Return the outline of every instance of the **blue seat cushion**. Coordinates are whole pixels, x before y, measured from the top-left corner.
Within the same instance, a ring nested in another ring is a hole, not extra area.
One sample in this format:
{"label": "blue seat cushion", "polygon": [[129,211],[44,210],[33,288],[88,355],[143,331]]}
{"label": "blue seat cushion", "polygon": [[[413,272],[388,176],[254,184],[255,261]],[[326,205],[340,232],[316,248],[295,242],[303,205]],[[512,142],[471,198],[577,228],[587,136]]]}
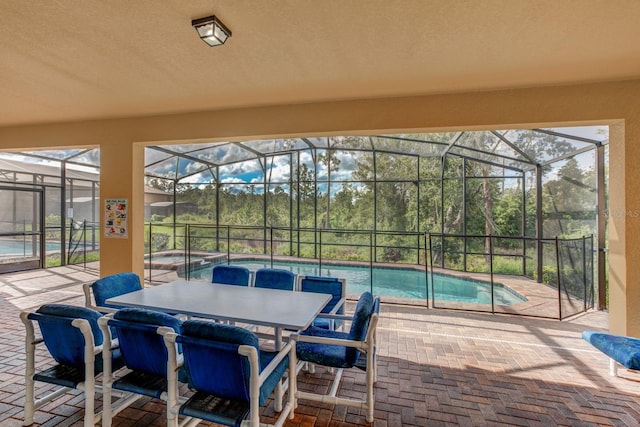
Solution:
{"label": "blue seat cushion", "polygon": [[[356,348],[339,345],[300,342],[296,342],[296,352],[299,360],[310,362],[324,366],[339,368],[348,368],[353,367],[359,356],[360,352]],[[339,331],[333,331],[312,326],[301,332],[301,335],[349,340],[348,333]]]}
{"label": "blue seat cushion", "polygon": [[640,339],[629,337],[593,331],[583,331],[582,338],[614,360],[629,369],[636,370],[640,370]]}

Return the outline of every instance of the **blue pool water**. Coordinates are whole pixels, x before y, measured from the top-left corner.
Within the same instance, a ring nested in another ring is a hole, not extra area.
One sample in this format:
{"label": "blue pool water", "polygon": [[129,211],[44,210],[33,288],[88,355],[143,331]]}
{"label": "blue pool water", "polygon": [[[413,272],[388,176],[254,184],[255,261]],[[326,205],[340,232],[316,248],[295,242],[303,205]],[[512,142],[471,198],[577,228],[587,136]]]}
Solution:
{"label": "blue pool water", "polygon": [[[299,275],[317,275],[337,277],[346,279],[348,293],[359,294],[365,291],[371,291],[377,295],[389,296],[414,299],[427,299],[427,279],[424,271],[408,269],[374,267],[375,268],[345,265],[323,265],[320,272],[317,264],[290,262],[274,262],[272,267],[289,270]],[[428,276],[429,284],[429,299],[432,291],[436,300],[482,304],[491,304],[491,287],[490,283],[435,273]],[[509,288],[496,284],[494,288],[494,303],[500,305],[510,305],[526,301],[524,297],[517,294]],[[233,261],[232,265],[242,265],[254,271],[260,268],[271,268],[271,262],[253,261]],[[191,272],[191,279],[210,280],[212,266]]]}
{"label": "blue pool water", "polygon": [[[30,240],[23,241],[21,240],[0,240],[0,255],[32,255],[32,241]],[[44,245],[46,246],[46,251],[60,251],[60,243],[56,242],[48,242]],[[40,252],[39,251],[39,243],[36,243],[36,253]]]}

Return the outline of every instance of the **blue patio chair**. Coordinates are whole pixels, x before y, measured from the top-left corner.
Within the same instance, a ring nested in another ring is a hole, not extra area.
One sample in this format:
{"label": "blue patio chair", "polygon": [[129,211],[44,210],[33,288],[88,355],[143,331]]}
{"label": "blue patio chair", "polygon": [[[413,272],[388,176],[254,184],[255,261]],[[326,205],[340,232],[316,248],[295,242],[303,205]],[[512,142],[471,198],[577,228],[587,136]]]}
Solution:
{"label": "blue patio chair", "polygon": [[260,268],[255,273],[254,286],[258,288],[266,288],[293,291],[295,287],[296,275],[292,272],[288,270],[268,268]]}
{"label": "blue patio chair", "polygon": [[250,286],[251,284],[252,272],[247,268],[242,266],[224,265],[217,265],[213,267],[212,274],[212,283],[243,286]]}
{"label": "blue patio chair", "polygon": [[[297,357],[300,363],[309,362],[318,365],[336,369],[336,374],[328,395],[297,391],[295,399],[299,398],[329,403],[339,404],[367,409],[366,418],[367,422],[373,422],[374,402],[374,384],[376,375],[375,360],[375,339],[379,306],[379,299],[374,297],[370,292],[365,292],[360,297],[352,317],[340,316],[344,320],[350,320],[351,324],[349,332],[334,331],[312,326],[300,333],[291,335],[290,340],[295,342]],[[366,371],[366,399],[360,400],[336,396],[344,368],[360,367]],[[358,366],[358,362],[363,352],[367,361],[364,366]]]}
{"label": "blue patio chair", "polygon": [[[34,423],[34,411],[63,394],[68,389],[83,390],[85,401],[84,427],[92,426],[100,420],[101,415],[95,413],[94,394],[101,389],[96,383],[95,376],[103,371],[103,362],[102,353],[103,337],[97,322],[102,314],[89,308],[58,304],[45,304],[34,312],[21,312],[20,317],[26,328],[26,359],[25,380],[26,390],[24,408],[24,424],[29,425]],[[57,364],[40,372],[35,372],[35,346],[43,342]],[[51,384],[61,387],[35,400],[35,381]],[[119,351],[115,350],[109,362],[112,366],[120,368],[123,364]],[[42,338],[35,338],[35,322],[39,327]]]}
{"label": "blue patio chair", "polygon": [[[282,426],[287,416],[293,419],[295,404],[295,345],[288,342],[279,352],[269,352],[260,349],[257,335],[241,327],[198,320],[184,321],[180,334],[168,333],[164,335],[169,355],[168,381],[169,387],[169,396],[167,412],[209,421],[229,426],[247,425],[260,426],[259,408],[265,404],[268,398],[287,372],[290,377],[287,381],[289,390],[287,403],[278,417],[277,424]],[[197,392],[185,402],[179,404],[179,390],[177,385],[176,364],[177,359],[176,343],[182,346],[184,366],[190,387]],[[168,426],[177,427],[177,418],[168,416]],[[282,398],[276,394],[276,411],[282,403],[277,400]]]}
{"label": "blue patio chair", "polygon": [[[83,285],[83,289],[85,297],[85,306],[104,313],[114,312],[118,309],[122,308],[121,306],[111,305],[106,303],[106,299],[143,289],[138,275],[131,272],[124,272],[103,277],[90,284],[86,283]],[[92,301],[91,292],[95,301],[95,306]]]}
{"label": "blue patio chair", "polygon": [[[303,292],[327,293],[332,295],[331,299],[323,309],[320,314],[340,315],[344,314],[344,307],[346,300],[346,280],[341,278],[312,276],[299,276],[299,280],[298,289]],[[339,318],[324,317],[320,316],[314,320],[313,325],[317,327],[332,330],[339,329],[342,322]]]}
{"label": "blue patio chair", "polygon": [[[124,362],[124,367],[129,371],[119,379],[114,379],[110,363],[104,363],[103,396],[103,427],[111,426],[112,418],[142,396],[146,396],[167,401],[167,350],[163,338],[158,332],[158,328],[163,328],[162,332],[179,332],[182,321],[168,314],[144,309],[132,308],[126,308],[102,317],[98,322],[105,337],[110,337],[114,329],[118,339],[118,347]],[[129,394],[128,399],[119,401],[117,405],[111,405],[112,388]],[[113,350],[110,345],[103,345],[103,360],[109,360]]]}

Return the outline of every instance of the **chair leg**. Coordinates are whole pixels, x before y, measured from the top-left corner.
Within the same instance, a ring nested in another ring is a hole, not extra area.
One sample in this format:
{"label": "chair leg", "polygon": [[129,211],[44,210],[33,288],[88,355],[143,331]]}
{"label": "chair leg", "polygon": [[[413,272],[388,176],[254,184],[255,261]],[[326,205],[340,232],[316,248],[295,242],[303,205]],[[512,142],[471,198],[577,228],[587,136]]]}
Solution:
{"label": "chair leg", "polygon": [[610,358],[609,363],[609,374],[612,376],[617,376],[617,362],[612,358]]}
{"label": "chair leg", "polygon": [[35,383],[33,377],[35,373],[35,353],[34,332],[33,325],[29,322],[25,324],[27,328],[25,348],[26,352],[25,384],[26,388],[24,408],[24,424],[25,426],[33,424],[34,420],[35,402]]}

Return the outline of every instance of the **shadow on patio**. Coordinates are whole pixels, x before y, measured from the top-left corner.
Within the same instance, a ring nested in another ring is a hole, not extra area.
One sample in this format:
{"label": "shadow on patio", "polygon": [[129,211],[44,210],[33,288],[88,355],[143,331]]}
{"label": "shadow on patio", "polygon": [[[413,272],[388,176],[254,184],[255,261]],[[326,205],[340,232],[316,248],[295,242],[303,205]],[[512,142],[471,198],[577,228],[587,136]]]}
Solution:
{"label": "shadow on patio", "polygon": [[[581,339],[580,334],[583,329],[608,329],[606,312],[590,313],[565,322],[508,316],[446,311],[386,304],[382,307],[378,333],[379,341],[375,420],[375,426],[502,425],[623,425],[637,426],[640,419],[640,377],[629,372],[621,372],[627,378],[615,378],[608,376],[608,359]],[[24,329],[18,317],[20,310],[36,308],[47,301],[83,305],[81,283],[97,278],[97,269],[63,268],[0,275],[0,320],[5,327],[0,339],[2,354],[0,361],[0,424],[4,426],[21,425],[24,394]],[[300,400],[295,419],[288,422],[288,426],[366,425],[362,410]],[[82,425],[83,399],[77,392],[70,392],[52,402],[36,414],[36,425],[57,426]],[[159,401],[142,399],[113,420],[116,426],[165,425],[164,405]],[[364,395],[364,372],[346,371],[338,394],[347,397]],[[313,374],[301,373],[299,387],[303,390],[327,387],[331,376],[320,368]],[[264,412],[268,417],[274,408],[271,404]]]}

